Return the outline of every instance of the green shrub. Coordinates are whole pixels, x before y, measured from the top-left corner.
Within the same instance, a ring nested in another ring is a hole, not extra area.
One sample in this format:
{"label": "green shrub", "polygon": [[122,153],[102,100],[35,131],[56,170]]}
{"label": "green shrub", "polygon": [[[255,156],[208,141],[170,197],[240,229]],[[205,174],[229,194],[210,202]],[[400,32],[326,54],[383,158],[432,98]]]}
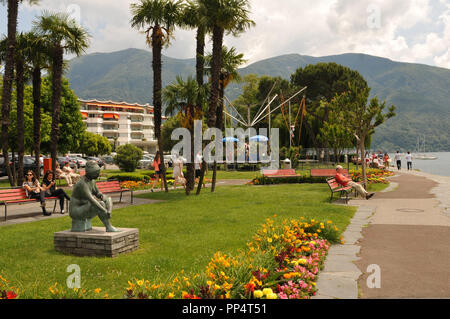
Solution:
{"label": "green shrub", "polygon": [[143,158],[143,151],[135,145],[129,144],[128,144],[117,147],[117,154],[114,158],[114,162],[118,165],[120,169],[126,172],[134,172],[138,166],[139,161]]}
{"label": "green shrub", "polygon": [[137,182],[141,181],[144,182],[148,182],[150,181],[150,177],[151,176],[138,173],[119,173],[111,175],[108,176],[108,180],[117,180],[121,182],[124,181],[133,181]]}
{"label": "green shrub", "polygon": [[285,184],[292,184],[313,183],[326,183],[326,181],[327,177],[317,177],[303,176],[281,177],[271,177],[261,176],[254,178],[253,181],[252,181],[254,185],[262,185]]}

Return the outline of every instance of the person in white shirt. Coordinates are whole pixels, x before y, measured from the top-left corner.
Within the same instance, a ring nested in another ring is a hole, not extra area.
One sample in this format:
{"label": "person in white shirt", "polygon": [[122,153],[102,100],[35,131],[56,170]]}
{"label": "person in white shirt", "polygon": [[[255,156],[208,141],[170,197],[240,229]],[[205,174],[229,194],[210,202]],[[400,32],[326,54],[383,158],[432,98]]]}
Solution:
{"label": "person in white shirt", "polygon": [[[198,152],[195,158],[194,164],[195,166],[195,182],[198,183],[200,182],[201,172],[203,163],[203,159],[201,153],[202,152]],[[203,187],[206,187],[205,182],[205,176],[203,179]],[[205,173],[206,175],[206,172]]]}
{"label": "person in white shirt", "polygon": [[408,170],[412,170],[412,156],[410,152],[409,151],[405,157],[407,162],[407,168]]}
{"label": "person in white shirt", "polygon": [[173,188],[176,189],[176,187],[177,183],[181,184],[185,189],[186,187],[186,179],[184,178],[183,169],[183,162],[182,158],[176,155],[173,155],[173,173],[174,183]]}
{"label": "person in white shirt", "polygon": [[397,165],[398,170],[402,169],[401,168],[401,155],[399,151],[396,152],[398,153],[396,153],[394,158],[395,158]]}

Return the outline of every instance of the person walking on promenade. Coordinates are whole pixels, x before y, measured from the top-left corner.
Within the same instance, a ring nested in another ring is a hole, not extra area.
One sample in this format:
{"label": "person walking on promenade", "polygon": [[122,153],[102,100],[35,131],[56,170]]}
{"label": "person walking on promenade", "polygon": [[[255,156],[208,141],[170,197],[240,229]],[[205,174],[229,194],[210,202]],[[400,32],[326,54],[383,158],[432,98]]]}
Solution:
{"label": "person walking on promenade", "polygon": [[40,200],[42,211],[44,216],[50,216],[51,214],[52,213],[47,213],[45,206],[46,206],[45,199],[45,191],[42,190],[39,181],[36,177],[35,173],[31,170],[29,170],[25,176],[25,180],[22,186],[25,189],[27,197],[30,199],[36,199]]}
{"label": "person walking on promenade", "polygon": [[412,156],[410,152],[409,151],[405,157],[407,162],[407,167],[408,171],[411,170],[412,170]]}
{"label": "person walking on promenade", "polygon": [[367,200],[374,196],[374,193],[370,193],[370,194],[365,190],[363,186],[353,181],[352,179],[345,176],[343,167],[341,165],[337,165],[336,168],[336,173],[337,171],[335,178],[337,182],[341,185],[345,187],[350,186],[358,192],[361,196]]}
{"label": "person walking on promenade", "polygon": [[401,170],[401,155],[399,151],[397,151],[396,155],[395,153],[395,158],[398,170]]}
{"label": "person walking on promenade", "polygon": [[186,179],[184,178],[183,169],[183,160],[180,156],[176,155],[173,155],[173,174],[174,182],[173,186],[175,190],[176,188],[177,183],[182,185],[185,189],[186,187]]}

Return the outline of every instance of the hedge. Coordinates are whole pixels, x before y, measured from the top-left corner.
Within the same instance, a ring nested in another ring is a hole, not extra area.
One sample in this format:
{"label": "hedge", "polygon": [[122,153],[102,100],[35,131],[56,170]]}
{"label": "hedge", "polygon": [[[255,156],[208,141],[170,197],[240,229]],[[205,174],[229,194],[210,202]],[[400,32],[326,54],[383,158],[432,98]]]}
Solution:
{"label": "hedge", "polygon": [[304,176],[282,177],[272,177],[260,176],[255,178],[254,178],[251,183],[255,185],[262,185],[285,184],[292,184],[313,183],[326,183],[326,181],[327,177],[318,177]]}

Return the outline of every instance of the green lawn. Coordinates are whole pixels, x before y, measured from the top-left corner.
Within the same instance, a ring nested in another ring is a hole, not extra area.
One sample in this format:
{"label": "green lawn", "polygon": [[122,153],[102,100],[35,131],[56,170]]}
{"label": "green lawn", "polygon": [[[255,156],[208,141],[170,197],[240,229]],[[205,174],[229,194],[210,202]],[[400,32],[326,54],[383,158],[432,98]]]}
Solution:
{"label": "green lawn", "polygon": [[[0,273],[23,291],[22,297],[37,298],[48,296],[48,287],[56,282],[64,284],[68,275],[65,270],[69,264],[77,264],[81,267],[82,285],[84,289],[102,288],[102,292],[108,292],[111,298],[121,298],[129,280],[136,278],[145,278],[151,281],[165,280],[183,269],[188,272],[203,271],[215,251],[232,252],[242,249],[265,219],[277,214],[279,219],[303,217],[324,220],[333,220],[341,231],[347,226],[356,208],[328,204],[329,194],[328,186],[323,184],[305,185],[253,186],[220,186],[215,193],[210,193],[208,188],[199,197],[195,196],[186,197],[182,191],[163,193],[151,193],[140,195],[142,197],[164,200],[164,202],[115,210],[113,214],[113,225],[121,227],[139,228],[140,241],[139,250],[131,254],[114,258],[83,258],[63,255],[53,250],[53,233],[70,228],[70,217],[64,217],[17,225],[0,227],[0,241],[2,245],[0,263]],[[100,221],[96,220],[95,225],[100,226]]]}

